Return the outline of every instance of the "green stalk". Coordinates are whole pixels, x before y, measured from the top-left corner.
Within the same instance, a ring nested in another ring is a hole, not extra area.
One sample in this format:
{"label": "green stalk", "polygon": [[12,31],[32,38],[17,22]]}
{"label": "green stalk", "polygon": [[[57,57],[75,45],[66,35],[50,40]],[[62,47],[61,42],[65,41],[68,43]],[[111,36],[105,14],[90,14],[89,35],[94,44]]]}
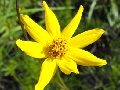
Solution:
{"label": "green stalk", "polygon": [[64,90],[70,90],[68,88],[63,81],[63,80],[60,75],[59,70],[57,70],[57,75],[61,83],[64,87]]}
{"label": "green stalk", "polygon": [[16,10],[19,22],[21,27],[26,40],[30,40],[29,39],[26,32],[24,28],[24,25],[21,23],[20,18],[19,6],[18,2],[20,1],[18,0],[16,0]]}

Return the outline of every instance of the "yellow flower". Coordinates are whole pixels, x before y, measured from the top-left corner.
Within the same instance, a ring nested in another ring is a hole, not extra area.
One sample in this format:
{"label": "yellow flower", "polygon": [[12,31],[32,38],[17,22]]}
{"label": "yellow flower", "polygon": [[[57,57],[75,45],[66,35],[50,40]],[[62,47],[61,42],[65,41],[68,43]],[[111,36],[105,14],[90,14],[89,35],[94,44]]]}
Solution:
{"label": "yellow flower", "polygon": [[46,58],[46,59],[43,63],[41,69],[39,80],[35,87],[35,90],[43,90],[44,88],[49,82],[56,72],[58,66],[62,72],[66,74],[70,74],[72,72],[79,74],[79,72],[77,68],[77,63],[78,65],[87,66],[102,66],[107,64],[106,60],[105,60],[98,58],[92,54],[84,50],[80,49],[85,47],[99,39],[104,32],[104,30],[100,29],[94,29],[86,31],[73,37],[72,36],[77,28],[79,23],[80,22],[83,10],[83,6],[80,6],[80,7],[77,13],[73,19],[70,22],[63,30],[61,33],[60,28],[60,26],[58,21],[55,15],[50,9],[44,0],[43,3],[45,10],[45,18],[46,30],[45,30],[31,19],[29,16],[21,14],[20,17],[22,23],[23,23],[29,34],[36,42],[28,41],[24,41],[20,40],[20,39],[16,41],[17,46],[28,55],[37,58]]}

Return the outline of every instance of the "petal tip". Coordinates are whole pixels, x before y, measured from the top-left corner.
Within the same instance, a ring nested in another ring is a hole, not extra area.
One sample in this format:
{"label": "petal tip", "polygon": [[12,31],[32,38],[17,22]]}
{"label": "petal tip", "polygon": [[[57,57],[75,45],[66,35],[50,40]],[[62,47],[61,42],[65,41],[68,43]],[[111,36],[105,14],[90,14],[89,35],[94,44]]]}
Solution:
{"label": "petal tip", "polygon": [[105,32],[102,28],[101,31],[102,34]]}
{"label": "petal tip", "polygon": [[23,24],[27,21],[25,20],[29,20],[29,16],[28,15],[20,14],[20,19]]}
{"label": "petal tip", "polygon": [[79,73],[78,69],[75,73],[78,74],[79,74]]}
{"label": "petal tip", "polygon": [[20,14],[20,18],[24,18],[25,15],[24,14]]}
{"label": "petal tip", "polygon": [[44,2],[43,0],[43,4],[46,4],[45,0]]}
{"label": "petal tip", "polygon": [[24,14],[20,14],[21,18]]}
{"label": "petal tip", "polygon": [[16,42],[17,47],[19,47],[22,51],[21,46],[22,40],[18,39]]}
{"label": "petal tip", "polygon": [[43,0],[43,4],[44,8],[48,7],[47,3],[44,1]]}
{"label": "petal tip", "polygon": [[18,39],[16,42],[16,43],[18,47],[18,44],[23,40]]}
{"label": "petal tip", "polygon": [[96,30],[99,30],[99,33],[103,34],[105,31],[102,29],[96,28]]}
{"label": "petal tip", "polygon": [[105,59],[104,61],[104,65],[108,64],[107,63]]}
{"label": "petal tip", "polygon": [[20,14],[20,18],[29,18],[29,16],[28,15]]}
{"label": "petal tip", "polygon": [[84,10],[83,9],[85,8],[81,5],[80,4],[80,9]]}
{"label": "petal tip", "polygon": [[76,69],[74,72],[74,73],[79,74],[79,72],[77,68]]}
{"label": "petal tip", "polygon": [[84,8],[81,4],[78,11],[83,12]]}
{"label": "petal tip", "polygon": [[100,67],[107,64],[106,60],[101,59],[102,60],[100,65],[99,63],[99,65]]}

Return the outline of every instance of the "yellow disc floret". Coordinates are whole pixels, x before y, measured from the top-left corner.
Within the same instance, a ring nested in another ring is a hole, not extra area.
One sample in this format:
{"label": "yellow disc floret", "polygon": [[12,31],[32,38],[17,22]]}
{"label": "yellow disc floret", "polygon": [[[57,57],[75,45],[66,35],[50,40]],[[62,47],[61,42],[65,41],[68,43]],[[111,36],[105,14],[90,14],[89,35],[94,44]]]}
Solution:
{"label": "yellow disc floret", "polygon": [[49,45],[48,50],[50,56],[55,58],[58,57],[63,57],[61,56],[65,55],[67,49],[67,45],[66,40],[62,39],[63,38],[58,38],[58,39],[51,41],[53,42]]}

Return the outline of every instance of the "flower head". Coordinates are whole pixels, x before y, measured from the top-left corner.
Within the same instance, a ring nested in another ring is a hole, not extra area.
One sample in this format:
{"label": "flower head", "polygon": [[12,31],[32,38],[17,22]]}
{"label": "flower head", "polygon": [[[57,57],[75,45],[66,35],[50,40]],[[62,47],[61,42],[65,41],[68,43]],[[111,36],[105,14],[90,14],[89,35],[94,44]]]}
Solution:
{"label": "flower head", "polygon": [[102,66],[107,64],[106,60],[101,60],[103,59],[98,58],[89,52],[86,51],[79,48],[83,48],[94,42],[99,39],[104,32],[104,30],[98,28],[86,31],[73,37],[72,36],[77,28],[79,23],[80,22],[83,10],[83,6],[80,6],[80,7],[77,13],[73,19],[70,22],[63,30],[61,33],[60,28],[60,26],[58,21],[55,15],[50,9],[44,0],[43,3],[45,10],[45,18],[46,30],[45,30],[31,19],[29,16],[21,14],[20,17],[22,23],[23,23],[29,34],[36,42],[28,41],[24,41],[20,40],[20,39],[16,41],[17,46],[28,55],[37,58],[46,58],[46,59],[43,63],[41,69],[39,80],[35,87],[35,90],[43,90],[44,88],[49,82],[56,72],[57,67],[59,67],[62,72],[66,74],[70,74],[72,72],[78,74],[79,72],[77,68],[77,63],[78,65],[87,66]]}

